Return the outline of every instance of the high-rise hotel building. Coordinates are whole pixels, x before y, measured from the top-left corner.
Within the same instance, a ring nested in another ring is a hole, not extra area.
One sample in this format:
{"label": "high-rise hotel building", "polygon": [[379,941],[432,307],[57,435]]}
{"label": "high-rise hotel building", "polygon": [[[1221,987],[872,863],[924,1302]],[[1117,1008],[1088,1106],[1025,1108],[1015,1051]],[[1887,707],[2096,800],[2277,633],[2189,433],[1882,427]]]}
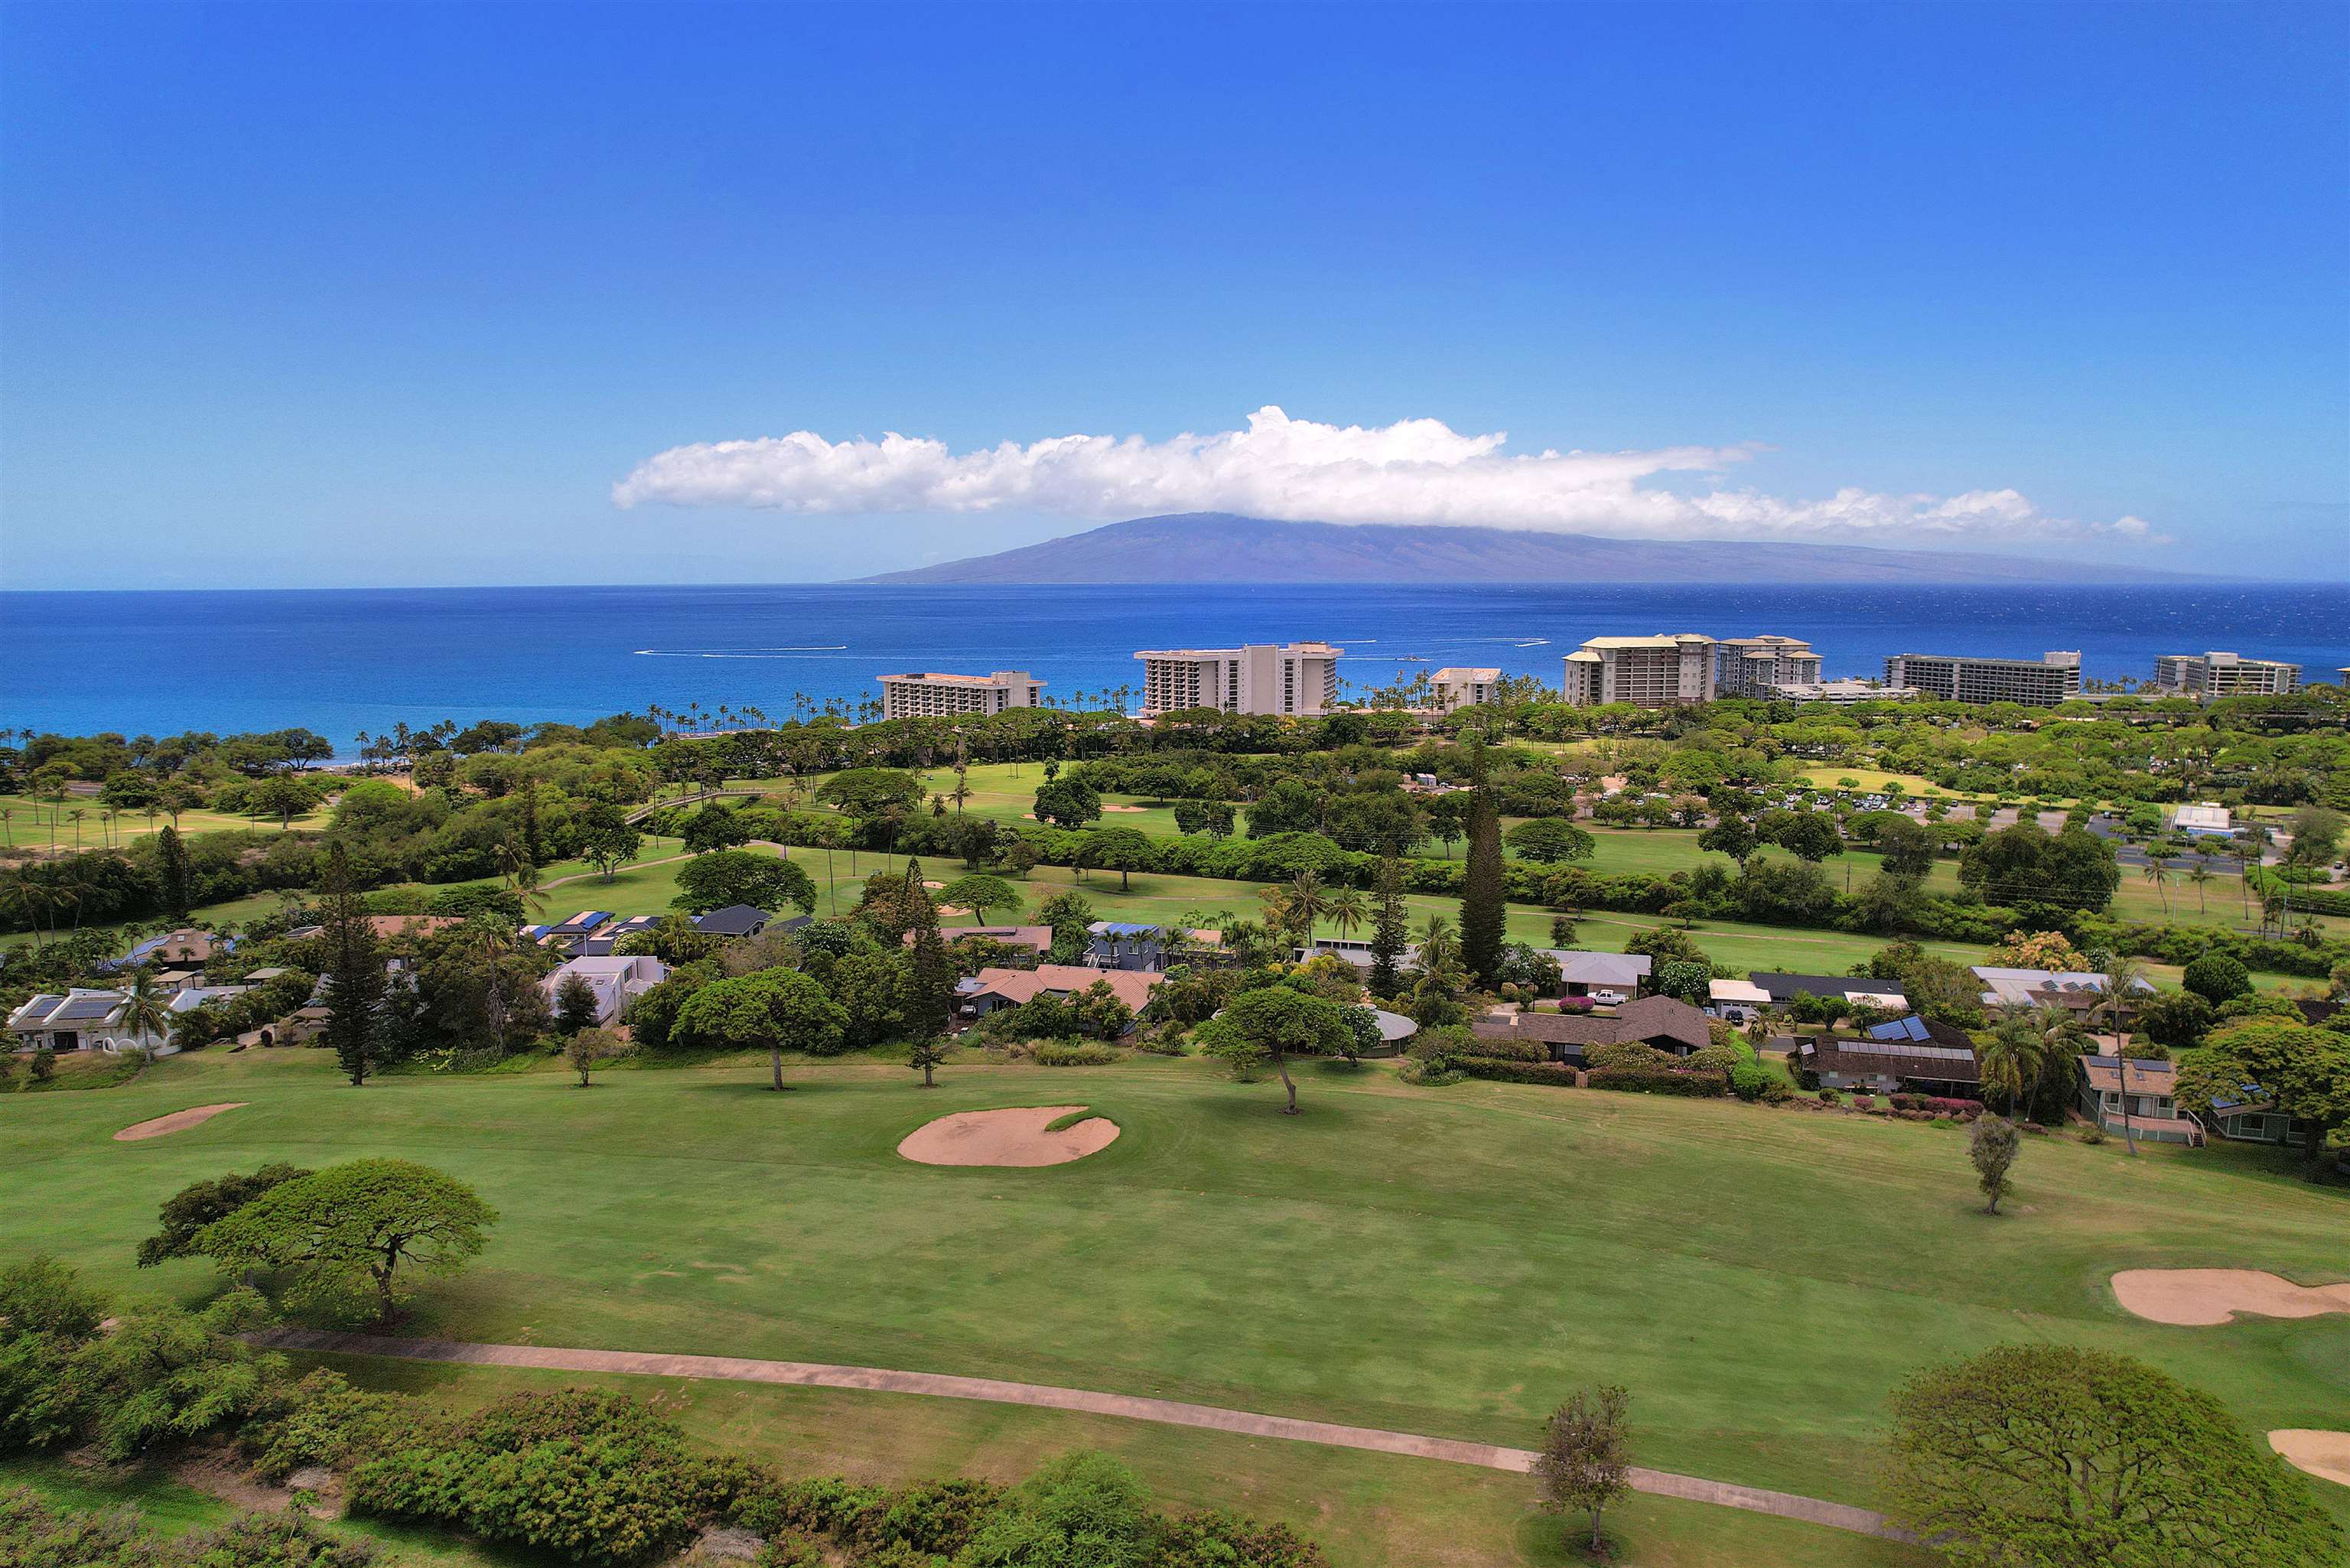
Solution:
{"label": "high-rise hotel building", "polygon": [[1336,662],[1345,650],[1317,640],[1281,645],[1248,645],[1237,648],[1142,650],[1133,656],[1145,664],[1143,715],[1147,717],[1189,709],[1206,708],[1230,712],[1305,717],[1321,716],[1336,707],[1338,693]]}
{"label": "high-rise hotel building", "polygon": [[2012,659],[1908,654],[1891,656],[1886,661],[1885,685],[1915,687],[1926,699],[1974,703],[2009,702],[2051,708],[2081,695],[2081,654],[2077,651],[2050,651],[2037,661]]}
{"label": "high-rise hotel building", "polygon": [[986,676],[931,672],[886,674],[878,678],[883,689],[884,719],[997,714],[1012,708],[1040,706],[1044,683],[1022,671],[997,671]]}

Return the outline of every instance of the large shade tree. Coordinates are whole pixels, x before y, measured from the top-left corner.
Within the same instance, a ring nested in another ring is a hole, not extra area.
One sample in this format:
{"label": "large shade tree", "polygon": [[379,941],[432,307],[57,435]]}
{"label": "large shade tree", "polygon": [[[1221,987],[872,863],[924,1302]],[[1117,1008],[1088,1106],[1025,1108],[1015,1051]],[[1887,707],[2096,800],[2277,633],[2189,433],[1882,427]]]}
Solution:
{"label": "large shade tree", "polygon": [[2309,1125],[2307,1175],[2312,1181],[2324,1178],[2327,1143],[2350,1125],[2350,1034],[2266,1016],[2251,1018],[2213,1034],[2203,1047],[2189,1054],[2178,1067],[2176,1095],[2181,1103],[2208,1116],[2217,1098],[2242,1104],[2251,1091],[2273,1101],[2280,1112]]}
{"label": "large shade tree", "polygon": [[1962,1568],[2166,1568],[2189,1563],[2217,1568],[2319,1568],[2342,1563],[2342,1533],[2312,1500],[2306,1482],[2258,1446],[2215,1398],[2131,1358],[2064,1345],[2005,1346],[1918,1375],[1894,1397],[1890,1480],[1894,1517]]}
{"label": "large shade tree", "polygon": [[1204,1049],[1243,1070],[1257,1062],[1271,1059],[1287,1093],[1284,1114],[1297,1115],[1296,1092],[1285,1064],[1291,1055],[1321,1056],[1347,1054],[1355,1044],[1348,1008],[1325,998],[1283,985],[1242,992],[1197,1032]]}
{"label": "large shade tree", "polygon": [[416,1272],[452,1274],[481,1251],[496,1212],[466,1184],[421,1164],[393,1158],[371,1158],[348,1162],[281,1182],[200,1231],[196,1248],[228,1273],[250,1270],[291,1272],[296,1300],[327,1300],[354,1290],[371,1291],[379,1320],[391,1316],[404,1276]]}

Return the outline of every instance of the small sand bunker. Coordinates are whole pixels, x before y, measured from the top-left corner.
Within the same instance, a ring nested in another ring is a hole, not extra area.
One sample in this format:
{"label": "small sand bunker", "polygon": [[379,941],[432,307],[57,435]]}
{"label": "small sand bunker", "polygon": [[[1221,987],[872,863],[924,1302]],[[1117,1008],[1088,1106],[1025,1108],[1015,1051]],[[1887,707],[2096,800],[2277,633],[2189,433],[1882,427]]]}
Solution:
{"label": "small sand bunker", "polygon": [[172,1134],[201,1124],[222,1113],[244,1106],[247,1102],[230,1102],[189,1108],[138,1123],[119,1131],[113,1135],[114,1141],[139,1141]]}
{"label": "small sand bunker", "polygon": [[2168,1324],[2207,1326],[2228,1324],[2238,1313],[2280,1318],[2301,1318],[2333,1313],[2350,1314],[2350,1283],[2304,1287],[2272,1273],[2257,1270],[2129,1270],[2113,1275],[2112,1287],[2122,1307],[2138,1316]]}
{"label": "small sand bunker", "polygon": [[2350,1488],[2350,1432],[2313,1429],[2278,1429],[2267,1434],[2271,1447],[2289,1462],[2303,1471]]}
{"label": "small sand bunker", "polygon": [[1087,1108],[1080,1105],[959,1113],[934,1120],[905,1137],[896,1150],[902,1157],[920,1163],[951,1166],[1039,1167],[1072,1162],[1099,1151],[1118,1137],[1120,1128],[1107,1118],[1093,1116],[1059,1130],[1047,1132],[1046,1125]]}

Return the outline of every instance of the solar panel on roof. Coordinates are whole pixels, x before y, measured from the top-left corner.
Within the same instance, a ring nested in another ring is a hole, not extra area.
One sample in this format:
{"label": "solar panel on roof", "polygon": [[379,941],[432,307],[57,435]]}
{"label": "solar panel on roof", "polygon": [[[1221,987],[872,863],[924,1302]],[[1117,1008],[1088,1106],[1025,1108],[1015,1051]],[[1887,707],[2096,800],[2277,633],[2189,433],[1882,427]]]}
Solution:
{"label": "solar panel on roof", "polygon": [[73,998],[50,1015],[50,1022],[68,1022],[103,1019],[122,1004],[120,998],[109,996]]}

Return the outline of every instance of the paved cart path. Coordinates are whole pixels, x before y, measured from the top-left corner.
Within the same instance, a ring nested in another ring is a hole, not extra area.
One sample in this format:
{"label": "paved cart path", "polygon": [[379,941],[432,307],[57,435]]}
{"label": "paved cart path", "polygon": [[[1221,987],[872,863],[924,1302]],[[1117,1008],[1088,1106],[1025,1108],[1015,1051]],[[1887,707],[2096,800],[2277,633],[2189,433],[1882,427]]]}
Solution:
{"label": "paved cart path", "polygon": [[[1524,1474],[1535,1457],[1532,1451],[1440,1438],[1300,1419],[1161,1399],[990,1379],[846,1366],[729,1357],[402,1338],[280,1327],[253,1335],[257,1342],[283,1349],[379,1355],[422,1361],[681,1377],[903,1393],[1059,1409],[1434,1459]],[[1895,1540],[1912,1539],[1877,1513],[1854,1506],[1637,1467],[1629,1476],[1638,1491],[1760,1512]]]}

